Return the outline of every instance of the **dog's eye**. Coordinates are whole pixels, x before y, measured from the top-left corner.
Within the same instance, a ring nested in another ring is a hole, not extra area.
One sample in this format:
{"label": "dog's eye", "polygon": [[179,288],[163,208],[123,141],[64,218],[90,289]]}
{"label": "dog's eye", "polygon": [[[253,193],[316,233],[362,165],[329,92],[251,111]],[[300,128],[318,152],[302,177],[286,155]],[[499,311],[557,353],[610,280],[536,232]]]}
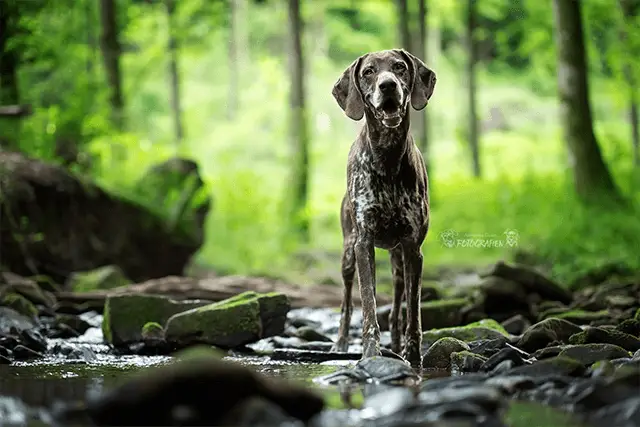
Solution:
{"label": "dog's eye", "polygon": [[363,72],[363,76],[370,76],[374,72],[372,68],[368,67],[370,68],[366,68]]}
{"label": "dog's eye", "polygon": [[402,62],[396,62],[393,67],[396,71],[402,71],[406,70],[406,65]]}

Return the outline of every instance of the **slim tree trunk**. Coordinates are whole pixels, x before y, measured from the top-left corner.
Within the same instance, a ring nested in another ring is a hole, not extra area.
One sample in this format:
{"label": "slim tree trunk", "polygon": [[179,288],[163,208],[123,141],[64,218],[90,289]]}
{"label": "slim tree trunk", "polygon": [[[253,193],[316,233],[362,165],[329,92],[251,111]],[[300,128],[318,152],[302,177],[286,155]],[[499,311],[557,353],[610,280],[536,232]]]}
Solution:
{"label": "slim tree trunk", "polygon": [[604,161],[592,127],[592,115],[589,100],[589,92],[587,74],[587,61],[581,12],[580,0],[553,0],[553,8],[557,57],[558,90],[564,130],[564,137],[568,150],[573,171],[575,189],[579,197],[586,201],[604,194],[610,195],[612,199],[623,200]]}
{"label": "slim tree trunk", "polygon": [[181,106],[180,93],[180,81],[178,67],[178,45],[174,20],[175,4],[175,0],[165,0],[169,30],[168,41],[169,63],[169,72],[171,92],[171,108],[174,121],[175,142],[177,146],[182,142],[184,135]]}
{"label": "slim tree trunk", "polygon": [[396,0],[396,2],[398,13],[398,29],[399,37],[402,47],[408,51],[412,52],[411,47],[411,36],[409,22],[409,12],[407,2],[407,0]]}
{"label": "slim tree trunk", "polygon": [[246,12],[247,4],[246,0],[232,0],[229,2],[230,8],[230,30],[228,54],[229,70],[230,76],[229,85],[227,113],[229,119],[234,119],[240,106],[240,88],[242,80],[242,76],[247,63],[248,42],[246,28]]}
{"label": "slim tree trunk", "polygon": [[309,241],[309,224],[305,209],[308,203],[309,159],[309,140],[306,110],[304,76],[305,71],[302,41],[302,21],[300,11],[300,0],[288,0],[288,15],[290,37],[291,41],[290,64],[291,81],[290,96],[291,122],[290,120],[291,140],[294,155],[293,166],[293,220],[304,242]]}
{"label": "slim tree trunk", "polygon": [[124,124],[124,118],[123,111],[124,107],[120,58],[122,50],[118,37],[118,32],[116,6],[115,0],[100,0],[100,6],[101,26],[102,32],[100,41],[104,64],[110,90],[110,101],[112,112],[112,120],[114,124],[118,129],[122,129]]}
{"label": "slim tree trunk", "polygon": [[[416,46],[416,55],[425,62],[428,62],[427,45],[427,26],[426,22],[427,16],[427,9],[426,0],[418,0],[418,34]],[[430,161],[429,148],[429,109],[428,108],[420,112],[421,124],[419,128],[421,132],[418,138],[419,143],[418,144],[422,152],[428,172],[431,171],[432,165]]]}
{"label": "slim tree trunk", "polygon": [[[638,76],[633,64],[634,58],[637,57],[637,52],[627,51],[625,57],[624,72],[624,76],[628,86],[629,96],[629,119],[631,127],[631,134],[634,162],[635,167],[640,167],[640,139],[638,86],[637,81]],[[624,44],[629,45],[628,36],[628,27],[632,26],[640,11],[640,0],[620,0],[619,3],[623,14],[624,22],[620,34],[621,39]]]}
{"label": "slim tree trunk", "polygon": [[479,154],[479,130],[477,112],[477,101],[476,97],[477,93],[476,73],[477,55],[477,44],[475,38],[475,30],[477,26],[477,0],[468,0],[467,5],[466,38],[468,55],[467,60],[467,73],[468,115],[468,139],[472,157],[472,164],[474,177],[479,178],[481,175],[481,168]]}
{"label": "slim tree trunk", "polygon": [[[11,30],[17,21],[16,8],[7,3],[0,1],[0,105],[18,105],[20,102],[20,98],[18,82],[18,74],[19,58],[15,49],[10,49],[8,43],[12,35]],[[21,125],[19,120],[6,121],[2,125],[3,130],[0,138],[4,137],[9,139],[11,147],[18,144]]]}

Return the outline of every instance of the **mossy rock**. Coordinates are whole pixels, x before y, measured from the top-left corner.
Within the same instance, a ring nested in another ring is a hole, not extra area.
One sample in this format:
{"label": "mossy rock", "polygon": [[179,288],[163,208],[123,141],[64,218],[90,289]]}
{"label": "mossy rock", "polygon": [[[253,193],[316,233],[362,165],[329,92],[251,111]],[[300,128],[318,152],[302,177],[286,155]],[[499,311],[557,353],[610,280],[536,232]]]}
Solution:
{"label": "mossy rock", "polygon": [[164,325],[170,317],[177,313],[208,304],[204,301],[176,301],[163,296],[140,294],[126,294],[108,297],[105,303],[102,326],[105,341],[117,347],[141,341],[143,328],[147,323],[152,322]]}
{"label": "mossy rock", "polygon": [[160,340],[164,339],[164,331],[163,326],[156,322],[147,322],[143,327],[141,332],[141,336],[143,340]]}
{"label": "mossy rock", "polygon": [[290,308],[290,303],[286,295],[276,292],[264,294],[260,294],[253,292],[245,292],[229,299],[176,314],[168,320],[165,332],[166,340],[178,346],[183,346],[198,343],[203,343],[225,348],[233,348],[256,341],[260,339],[279,334],[283,332],[287,314]]}
{"label": "mossy rock", "polygon": [[423,355],[422,363],[422,367],[426,369],[430,369],[449,370],[451,361],[451,354],[456,352],[467,351],[469,350],[469,345],[465,342],[459,339],[451,337],[444,337],[433,343]]}
{"label": "mossy rock", "polygon": [[188,347],[178,351],[176,353],[172,354],[174,361],[180,361],[198,359],[210,357],[211,358],[222,359],[226,354],[221,350],[212,346],[202,345],[196,345],[194,346]]}
{"label": "mossy rock", "polygon": [[571,310],[560,313],[554,313],[546,318],[556,318],[566,320],[578,325],[587,325],[594,321],[597,321],[610,318],[610,314],[608,310],[603,310],[594,312],[590,311],[580,310]]}
{"label": "mossy rock", "polygon": [[434,329],[423,332],[423,346],[427,348],[441,338],[446,337],[453,337],[465,342],[470,342],[485,339],[494,339],[504,337],[510,337],[507,331],[496,321],[492,319],[485,319],[480,321],[471,323],[464,326],[446,328]]}
{"label": "mossy rock", "polygon": [[574,345],[587,344],[596,344],[600,343],[605,344],[613,344],[621,347],[629,351],[634,352],[640,349],[640,340],[634,336],[615,329],[609,329],[593,327],[588,327],[582,332],[572,335],[569,339],[569,343]]}
{"label": "mossy rock", "polygon": [[455,352],[450,355],[450,368],[452,372],[459,373],[478,372],[482,366],[487,360],[487,358],[469,351],[458,351],[460,352]]}
{"label": "mossy rock", "polygon": [[91,270],[73,273],[67,281],[65,287],[75,292],[85,292],[89,291],[111,289],[132,284],[131,280],[127,278],[120,267],[113,265],[108,265]]}
{"label": "mossy rock", "polygon": [[616,326],[616,330],[631,335],[635,337],[640,337],[640,320],[634,319],[626,319]]}
{"label": "mossy rock", "polygon": [[569,338],[573,335],[583,331],[578,325],[563,319],[552,317],[539,322],[528,328],[523,334],[518,343],[518,347],[530,353],[543,348],[553,342],[557,342],[568,343]]}
{"label": "mossy rock", "polygon": [[585,366],[589,366],[596,362],[603,360],[611,360],[621,358],[626,358],[631,357],[631,353],[618,346],[611,344],[585,344],[583,345],[572,345],[567,347],[560,353],[558,357],[566,357],[571,358],[581,363]]}
{"label": "mossy rock", "polygon": [[17,293],[6,293],[0,301],[0,306],[8,307],[23,315],[31,318],[35,318],[38,314],[38,310],[33,303],[23,296]]}
{"label": "mossy rock", "polygon": [[586,371],[585,366],[579,361],[565,355],[560,355],[558,356],[542,360],[529,364],[515,367],[506,372],[505,375],[515,376],[520,375],[539,377],[558,375],[577,376],[582,376]]}
{"label": "mossy rock", "polygon": [[[462,323],[463,319],[462,309],[467,306],[470,302],[467,298],[451,298],[421,302],[421,323],[423,331],[425,330],[449,327],[458,326]],[[392,307],[391,304],[381,307],[377,311],[377,317],[381,330],[389,330],[389,316]],[[403,303],[401,307],[402,329],[406,328],[406,303]]]}

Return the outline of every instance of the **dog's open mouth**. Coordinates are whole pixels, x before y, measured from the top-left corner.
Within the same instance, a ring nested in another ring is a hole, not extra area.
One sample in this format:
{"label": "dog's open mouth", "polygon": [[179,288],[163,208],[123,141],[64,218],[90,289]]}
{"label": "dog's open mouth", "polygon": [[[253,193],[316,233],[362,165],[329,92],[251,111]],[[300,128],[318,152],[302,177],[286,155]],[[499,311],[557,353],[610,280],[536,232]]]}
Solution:
{"label": "dog's open mouth", "polygon": [[401,114],[401,106],[397,100],[393,99],[387,99],[382,103],[378,109],[378,116],[383,122],[386,126],[391,127],[395,127],[399,125],[402,119]]}

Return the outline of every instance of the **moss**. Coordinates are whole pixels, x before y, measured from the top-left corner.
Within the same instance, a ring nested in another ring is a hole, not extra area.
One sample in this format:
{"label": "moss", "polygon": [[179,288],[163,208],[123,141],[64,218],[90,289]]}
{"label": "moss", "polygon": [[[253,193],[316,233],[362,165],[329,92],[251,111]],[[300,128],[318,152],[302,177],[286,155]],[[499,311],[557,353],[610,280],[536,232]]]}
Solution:
{"label": "moss", "polygon": [[131,284],[132,282],[127,278],[119,267],[111,265],[107,265],[96,269],[82,272],[77,272],[72,275],[69,280],[69,287],[76,292],[84,292],[93,291],[99,289],[110,289]]}
{"label": "moss", "polygon": [[184,349],[177,352],[172,355],[175,361],[180,361],[196,359],[204,358],[209,357],[220,359],[224,357],[225,353],[221,350],[212,346],[202,345],[196,345]]}
{"label": "moss", "polygon": [[636,311],[635,315],[634,316],[634,320],[639,321],[640,321],[640,309],[639,307]]}
{"label": "moss", "polygon": [[622,322],[616,326],[616,330],[636,337],[640,336],[640,320],[638,320],[634,319],[627,319]]}
{"label": "moss", "polygon": [[147,322],[143,327],[141,331],[141,336],[143,339],[158,338],[162,338],[164,334],[164,329],[159,323],[155,322]]}
{"label": "moss", "polygon": [[503,337],[510,337],[508,333],[499,323],[492,319],[485,319],[480,321],[471,323],[465,326],[435,329],[430,330],[423,332],[423,342],[427,345],[435,342],[439,339],[445,337],[452,337],[467,342],[483,339],[493,339]]}
{"label": "moss", "polygon": [[616,345],[610,344],[586,344],[580,345],[569,346],[563,349],[557,357],[566,357],[582,363],[585,366],[589,366],[601,360],[610,360],[618,358],[623,358],[631,356],[630,352]]}
{"label": "moss", "polygon": [[32,303],[22,295],[15,293],[7,293],[0,302],[0,306],[8,307],[23,315],[33,318],[38,316],[38,310],[33,303]]}
{"label": "moss", "polygon": [[[469,300],[465,298],[458,298],[454,299],[446,299],[423,302],[421,305],[421,318],[423,327],[435,328],[450,327],[458,325],[462,322],[462,309],[469,304]],[[406,309],[405,312],[405,319],[406,317]]]}
{"label": "moss", "polygon": [[576,324],[587,324],[593,321],[598,320],[609,318],[609,314],[608,310],[602,310],[594,312],[587,311],[577,309],[579,310],[571,310],[560,313],[556,313],[548,317],[557,318],[566,320]]}
{"label": "moss", "polygon": [[451,353],[450,358],[450,363],[452,371],[463,372],[475,372],[479,370],[482,365],[487,359],[486,357],[479,355],[467,350],[460,351]]}
{"label": "moss", "polygon": [[572,335],[569,339],[569,343],[574,345],[600,343],[617,345],[629,351],[635,351],[640,349],[640,340],[632,335],[623,332],[616,329],[608,329],[593,327],[588,327],[583,331]]}
{"label": "moss", "polygon": [[461,340],[451,337],[443,337],[431,345],[424,355],[422,362],[423,368],[440,369],[449,369],[451,361],[451,354],[457,352],[469,350],[468,344]]}
{"label": "moss", "polygon": [[326,409],[333,409],[337,410],[344,409],[360,409],[364,402],[364,397],[361,391],[357,389],[353,390],[348,390],[344,392],[332,389],[328,389],[323,392]]}

